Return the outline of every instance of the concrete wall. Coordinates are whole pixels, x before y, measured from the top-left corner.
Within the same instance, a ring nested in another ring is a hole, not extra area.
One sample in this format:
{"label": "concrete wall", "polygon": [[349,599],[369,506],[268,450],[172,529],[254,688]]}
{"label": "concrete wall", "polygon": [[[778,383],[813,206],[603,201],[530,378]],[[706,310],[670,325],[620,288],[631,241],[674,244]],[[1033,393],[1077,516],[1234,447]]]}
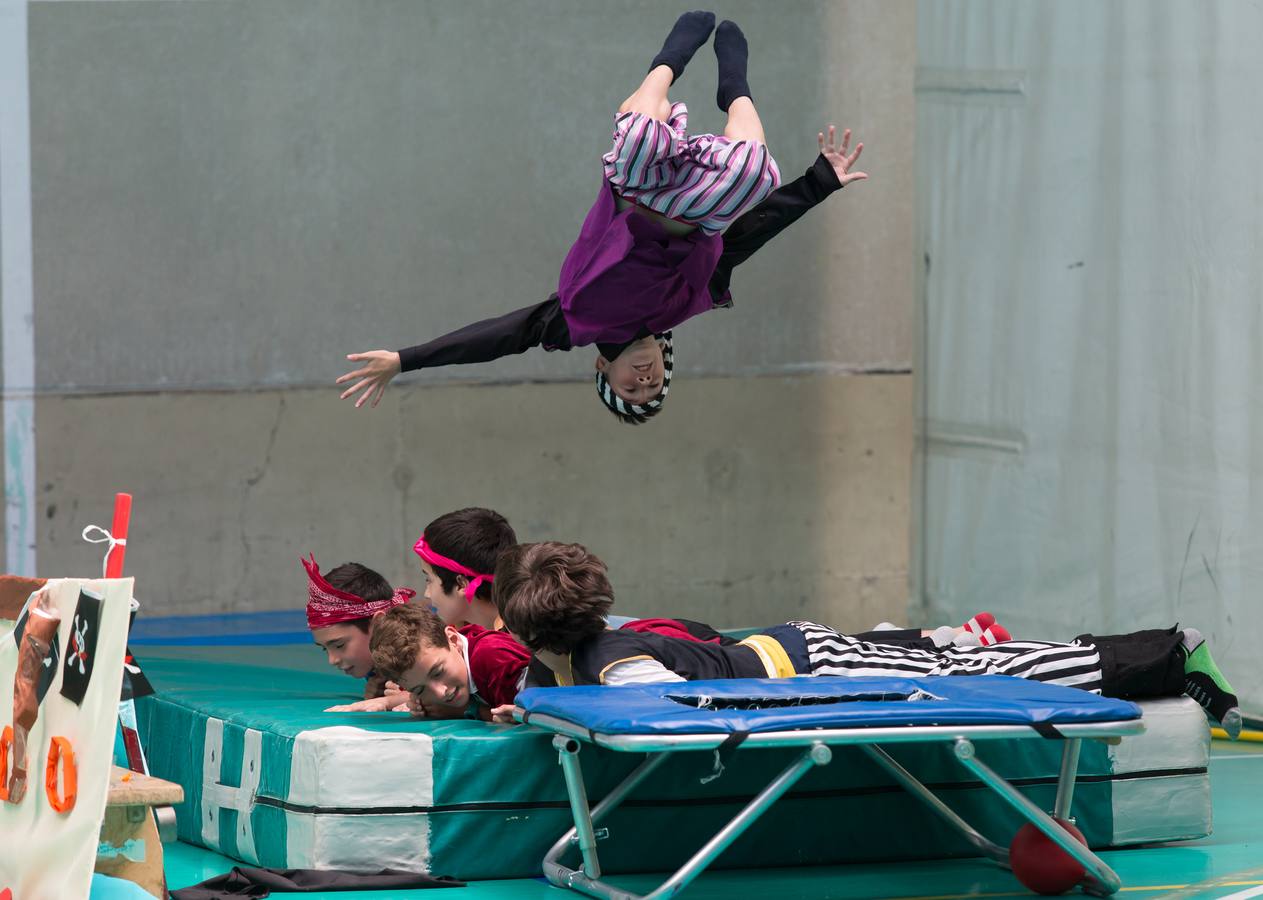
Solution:
{"label": "concrete wall", "polygon": [[[872,179],[830,200],[737,273],[737,309],[703,316],[677,331],[678,377],[667,412],[644,429],[618,428],[590,395],[590,353],[531,354],[483,368],[440,370],[399,382],[378,410],[353,412],[330,387],[348,351],[406,345],[549,294],[563,254],[596,191],[613,108],[634,87],[679,9],[665,2],[123,2],[32,2],[30,32],[37,383],[39,567],[43,573],[88,571],[97,563],[77,534],[87,521],[105,523],[114,489],[137,495],[129,566],[151,611],[184,612],[293,606],[303,598],[297,555],[311,549],[325,566],[353,557],[415,582],[407,548],[428,519],[457,505],[488,504],[508,513],[526,539],[582,539],[610,561],[622,603],[738,624],[805,614],[852,626],[901,615],[906,603],[909,473],[911,468],[913,4],[902,2],[729,2],[716,11],[741,23],[752,41],[751,83],[774,151],[789,179],[812,163],[816,133],[829,120],[856,128]],[[720,130],[712,52],[705,47],[679,85],[695,131]]]}
{"label": "concrete wall", "polygon": [[[671,612],[738,624],[796,616],[873,621],[901,610],[906,594],[907,449],[911,439],[910,384],[906,376],[803,377],[694,380],[674,401],[663,429],[628,428],[618,441],[593,440],[609,428],[604,412],[577,385],[441,386],[395,390],[371,416],[356,413],[317,390],[48,398],[37,407],[42,432],[39,548],[46,571],[91,571],[98,555],[77,539],[83,522],[108,522],[110,497],[100,486],[129,486],[135,493],[135,527],[127,561],[148,610],[186,612],[295,606],[306,598],[298,557],[310,550],[324,566],[355,558],[379,567],[398,583],[419,584],[410,545],[426,522],[441,512],[473,504],[495,504],[525,539],[582,540],[610,563],[620,608],[632,612]],[[731,398],[739,396],[763,409],[757,423],[734,423]],[[127,425],[102,453],[77,437],[105,433],[120,422]]]}

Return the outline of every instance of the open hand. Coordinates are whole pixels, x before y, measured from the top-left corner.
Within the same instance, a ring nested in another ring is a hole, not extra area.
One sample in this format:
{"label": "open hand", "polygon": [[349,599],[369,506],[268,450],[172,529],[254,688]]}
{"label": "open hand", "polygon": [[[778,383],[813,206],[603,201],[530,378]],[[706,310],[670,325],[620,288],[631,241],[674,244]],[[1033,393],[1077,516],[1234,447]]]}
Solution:
{"label": "open hand", "polygon": [[848,155],[848,151],[851,135],[850,129],[844,130],[840,147],[836,146],[836,129],[834,125],[829,125],[827,131],[827,140],[824,131],[818,134],[819,151],[831,165],[843,187],[854,181],[868,179],[868,174],[861,172],[852,172],[851,168],[857,161],[861,154],[863,146],[862,142],[857,143],[853,152]]}
{"label": "open hand", "polygon": [[354,383],[340,394],[340,399],[345,399],[355,394],[360,394],[354,404],[357,409],[371,400],[371,406],[375,407],[380,400],[388,384],[401,370],[401,362],[399,353],[394,351],[377,350],[368,352],[348,354],[348,361],[364,363],[362,367],[345,374],[338,378],[335,383],[339,385]]}

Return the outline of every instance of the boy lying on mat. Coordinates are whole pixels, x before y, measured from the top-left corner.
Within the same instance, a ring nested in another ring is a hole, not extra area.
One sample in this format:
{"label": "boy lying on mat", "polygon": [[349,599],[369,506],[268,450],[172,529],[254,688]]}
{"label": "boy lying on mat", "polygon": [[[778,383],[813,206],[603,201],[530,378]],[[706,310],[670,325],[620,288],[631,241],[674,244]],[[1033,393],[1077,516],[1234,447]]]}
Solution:
{"label": "boy lying on mat", "polygon": [[[491,721],[493,709],[512,710],[513,698],[525,686],[554,686],[560,683],[551,670],[533,659],[531,653],[509,634],[470,624],[459,627],[445,624],[435,613],[415,603],[392,608],[377,619],[372,629],[370,643],[374,669],[410,694],[409,705],[414,715],[430,718],[472,717]],[[704,624],[681,619],[636,619],[609,633],[642,635],[673,644],[695,644],[719,647],[749,644],[754,638],[739,641]],[[914,631],[871,632],[860,638],[899,640],[903,634],[908,642],[933,647],[931,640]],[[401,708],[369,700],[339,709],[364,711]],[[497,721],[510,721],[502,714]],[[609,624],[602,620],[602,630]]]}
{"label": "boy lying on mat", "polygon": [[[314,557],[301,560],[308,576],[307,623],[315,643],[326,655],[328,663],[353,678],[366,680],[364,697],[377,703],[376,709],[407,709],[407,693],[374,671],[369,646],[369,637],[376,621],[388,610],[411,601],[416,592],[406,588],[395,589],[377,572],[359,563],[349,562],[336,567],[323,576]],[[352,705],[333,707],[330,711],[346,711],[356,707]]]}
{"label": "boy lying on mat", "polygon": [[[871,675],[902,676],[1002,674],[1065,685],[1124,700],[1189,695],[1234,739],[1240,734],[1241,716],[1236,696],[1215,663],[1203,636],[1195,629],[1154,629],[1113,636],[1081,635],[1072,642],[1010,641],[989,646],[925,648],[892,646],[841,634],[825,626],[801,620],[774,626],[733,645],[678,641],[654,635],[609,630],[605,622],[615,598],[602,561],[579,544],[540,543],[519,545],[501,555],[497,563],[495,595],[500,614],[510,632],[551,670],[560,685],[653,683],[724,678],[812,675],[854,676]],[[493,718],[508,722],[512,708],[494,708]]]}
{"label": "boy lying on mat", "polygon": [[[412,712],[440,719],[468,715],[489,718],[490,708],[510,703],[520,687],[527,683],[529,653],[506,635],[492,597],[495,563],[501,554],[516,545],[516,535],[505,517],[490,509],[473,507],[444,514],[428,524],[414,546],[425,581],[424,602],[387,610],[374,607],[371,618],[360,618],[331,637],[318,637],[328,651],[331,663],[360,678],[371,670],[401,690],[420,685],[413,693]],[[893,630],[862,636],[894,644],[929,647],[949,643],[991,643],[1009,636],[990,614],[980,613],[963,626],[939,628],[935,631]],[[622,626],[623,631],[651,633],[693,642],[736,643],[707,625],[674,618],[637,619]],[[393,691],[330,710],[335,711],[376,711],[405,708]],[[530,684],[549,685],[556,683],[551,671],[537,663],[531,668]],[[379,575],[364,570],[377,578],[371,597],[380,605],[389,602],[389,586]],[[338,567],[339,587],[369,593],[368,585],[342,583],[343,567]],[[365,615],[351,605],[341,615]]]}

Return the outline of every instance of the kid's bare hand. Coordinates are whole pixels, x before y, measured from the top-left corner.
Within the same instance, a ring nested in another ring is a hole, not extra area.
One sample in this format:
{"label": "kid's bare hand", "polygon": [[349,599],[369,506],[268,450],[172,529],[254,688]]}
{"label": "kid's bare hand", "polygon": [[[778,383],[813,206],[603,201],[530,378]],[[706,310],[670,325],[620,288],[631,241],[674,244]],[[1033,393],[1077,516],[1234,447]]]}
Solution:
{"label": "kid's bare hand", "polygon": [[465,707],[445,705],[437,703],[426,703],[418,695],[414,693],[409,695],[406,707],[414,718],[439,719],[458,719],[465,717]]}
{"label": "kid's bare hand", "polygon": [[353,383],[341,393],[340,399],[345,399],[359,393],[354,405],[357,409],[370,400],[372,408],[377,405],[390,381],[401,372],[401,360],[398,351],[376,350],[367,352],[348,354],[347,359],[352,362],[363,363],[361,367],[343,375],[336,380],[337,385]]}
{"label": "kid's bare hand", "polygon": [[852,172],[851,169],[860,157],[863,146],[862,142],[857,143],[853,152],[847,155],[852,131],[848,129],[844,130],[840,147],[836,145],[836,129],[834,125],[828,125],[827,138],[824,132],[818,134],[819,151],[831,165],[843,187],[854,181],[868,179],[868,174],[861,172]]}
{"label": "kid's bare hand", "polygon": [[420,718],[424,718],[428,717],[425,705],[419,696],[414,693],[409,693],[406,703],[406,707],[413,717]]}
{"label": "kid's bare hand", "polygon": [[500,724],[517,724],[517,720],[514,714],[523,712],[520,708],[513,704],[506,704],[491,709],[490,713],[492,722]]}
{"label": "kid's bare hand", "polygon": [[384,711],[395,709],[397,701],[389,697],[381,697],[363,700],[348,704],[339,705],[327,708],[325,712]]}
{"label": "kid's bare hand", "polygon": [[[416,693],[408,693],[405,704],[406,708],[414,718],[450,718],[454,717],[452,708],[435,703],[427,703]],[[458,713],[463,714],[463,709]]]}
{"label": "kid's bare hand", "polygon": [[390,709],[393,711],[406,712],[411,712],[411,694],[398,686],[398,684],[392,681],[387,681],[384,690],[383,697],[391,703]]}

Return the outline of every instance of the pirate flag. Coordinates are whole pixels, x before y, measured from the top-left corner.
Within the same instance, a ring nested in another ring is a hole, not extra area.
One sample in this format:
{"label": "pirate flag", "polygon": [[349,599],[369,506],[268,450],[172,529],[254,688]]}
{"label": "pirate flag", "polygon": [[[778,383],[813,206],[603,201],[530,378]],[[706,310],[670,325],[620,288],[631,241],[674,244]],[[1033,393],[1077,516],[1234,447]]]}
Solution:
{"label": "pirate flag", "polygon": [[95,652],[100,624],[103,597],[81,588],[73,620],[64,662],[64,670],[61,694],[76,705],[80,705],[86,693],[95,662]]}
{"label": "pirate flag", "polygon": [[140,667],[128,646],[127,646],[124,661],[124,671],[120,701],[126,701],[154,694],[155,690],[150,681]]}
{"label": "pirate flag", "polygon": [[[155,690],[132,653],[128,645],[125,650],[124,665],[124,672],[122,681],[120,702],[124,702],[153,694]],[[129,621],[128,626],[129,634],[139,608],[139,602],[134,598],[130,601]]]}
{"label": "pirate flag", "polygon": [[[38,681],[36,685],[36,704],[41,703],[47,692],[56,673],[60,657],[60,641],[58,635],[54,631],[48,653],[43,659]],[[16,644],[20,650],[29,618],[30,612],[28,607],[21,615],[13,633]]]}

